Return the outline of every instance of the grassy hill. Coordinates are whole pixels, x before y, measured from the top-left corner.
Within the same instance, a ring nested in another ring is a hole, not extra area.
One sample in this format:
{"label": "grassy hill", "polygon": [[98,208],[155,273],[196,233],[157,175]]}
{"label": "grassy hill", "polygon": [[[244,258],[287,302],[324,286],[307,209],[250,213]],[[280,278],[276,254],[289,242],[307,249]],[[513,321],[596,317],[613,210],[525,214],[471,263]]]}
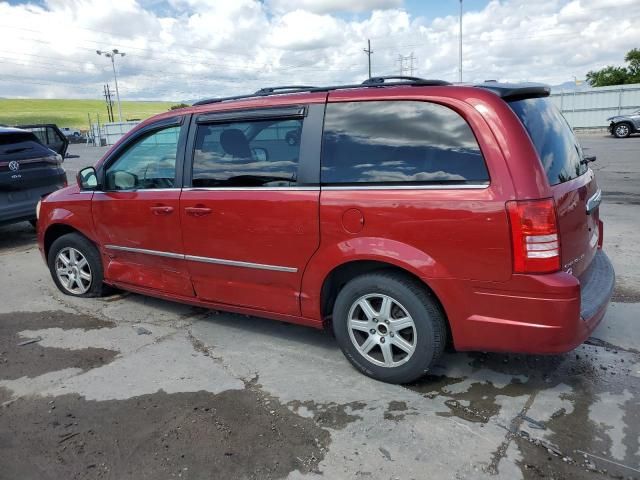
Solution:
{"label": "grassy hill", "polygon": [[[82,129],[88,129],[88,122],[87,113],[91,115],[92,122],[96,123],[96,114],[100,113],[100,123],[107,121],[106,103],[102,100],[31,99],[0,99],[0,124],[10,125],[40,123],[54,123],[61,127],[72,127]],[[162,102],[122,101],[122,112],[123,120],[130,119],[144,119],[155,114],[166,111],[177,102]],[[114,104],[114,113],[116,122],[118,118],[117,104]]]}

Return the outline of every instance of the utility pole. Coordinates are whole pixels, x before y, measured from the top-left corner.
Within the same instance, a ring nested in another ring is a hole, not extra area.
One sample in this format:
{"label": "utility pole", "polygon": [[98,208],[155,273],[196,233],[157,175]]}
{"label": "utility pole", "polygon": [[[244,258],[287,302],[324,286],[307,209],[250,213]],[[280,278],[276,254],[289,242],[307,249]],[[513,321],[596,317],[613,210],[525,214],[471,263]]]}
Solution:
{"label": "utility pole", "polygon": [[113,103],[111,97],[111,93],[110,88],[108,84],[103,85],[104,93],[104,94],[106,105],[109,122],[113,122],[114,121],[113,110]]}
{"label": "utility pole", "polygon": [[462,29],[463,7],[463,0],[459,0],[460,5],[459,26],[459,82],[463,82],[462,71],[462,47],[463,43],[462,36]]}
{"label": "utility pole", "polygon": [[118,105],[119,121],[122,122],[122,118],[121,105],[118,86],[116,69],[115,64],[115,58],[118,54],[123,57],[126,55],[124,52],[121,52],[117,49],[113,49],[110,51],[106,51],[96,50],[97,55],[103,55],[111,60],[113,71],[115,84],[116,94]]}
{"label": "utility pole", "polygon": [[367,54],[368,58],[368,78],[371,78],[371,56],[374,52],[371,49],[371,44],[370,39],[367,40],[368,44],[368,48],[362,50]]}

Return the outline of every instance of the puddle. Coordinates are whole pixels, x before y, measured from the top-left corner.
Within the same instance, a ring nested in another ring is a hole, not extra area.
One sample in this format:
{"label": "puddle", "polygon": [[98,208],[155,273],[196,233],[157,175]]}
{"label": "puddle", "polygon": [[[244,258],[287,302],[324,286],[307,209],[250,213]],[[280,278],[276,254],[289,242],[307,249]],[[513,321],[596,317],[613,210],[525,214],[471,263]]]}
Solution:
{"label": "puddle", "polygon": [[303,402],[295,400],[286,404],[294,413],[311,418],[319,425],[338,430],[357,420],[361,420],[363,417],[355,413],[364,409],[366,404],[362,402],[352,402],[344,404],[330,403],[318,403],[311,401],[305,401]]}
{"label": "puddle", "polygon": [[[633,471],[640,463],[640,356],[636,352],[619,350],[609,345],[584,345],[566,355],[542,356],[474,353],[470,354],[447,355],[433,373],[419,382],[406,387],[432,400],[442,402],[442,409],[437,415],[457,418],[473,423],[497,425],[505,430],[505,440],[495,453],[490,473],[499,473],[499,463],[514,442],[519,448],[518,462],[525,478],[640,478],[640,472]],[[516,413],[510,411],[510,405],[518,405]]]}

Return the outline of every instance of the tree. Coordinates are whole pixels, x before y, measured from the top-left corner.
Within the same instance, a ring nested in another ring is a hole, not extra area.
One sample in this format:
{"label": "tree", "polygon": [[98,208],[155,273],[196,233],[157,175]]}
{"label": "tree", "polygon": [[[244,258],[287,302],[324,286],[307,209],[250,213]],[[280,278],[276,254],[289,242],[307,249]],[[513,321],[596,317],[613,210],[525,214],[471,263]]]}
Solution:
{"label": "tree", "polygon": [[634,48],[625,54],[625,61],[629,66],[607,66],[599,70],[594,71],[590,71],[586,74],[586,78],[590,85],[594,87],[617,85],[636,83],[640,83],[640,49]]}
{"label": "tree", "polygon": [[190,106],[191,105],[189,105],[185,103],[181,103],[174,105],[170,107],[170,110],[174,110],[179,109]]}
{"label": "tree", "polygon": [[627,53],[625,57],[625,61],[630,65],[627,68],[631,81],[627,83],[640,83],[640,49],[634,48]]}

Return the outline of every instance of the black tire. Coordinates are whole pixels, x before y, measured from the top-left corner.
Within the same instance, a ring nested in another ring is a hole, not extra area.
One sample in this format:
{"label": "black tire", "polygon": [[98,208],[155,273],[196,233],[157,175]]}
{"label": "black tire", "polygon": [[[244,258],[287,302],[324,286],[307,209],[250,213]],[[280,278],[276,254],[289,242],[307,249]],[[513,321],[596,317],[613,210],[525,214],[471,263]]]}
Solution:
{"label": "black tire", "polygon": [[[360,372],[374,379],[389,383],[401,384],[413,382],[426,374],[437,359],[442,355],[447,341],[447,331],[445,317],[438,304],[424,285],[400,273],[388,271],[381,271],[356,277],[345,285],[339,293],[334,305],[332,322],[334,334],[340,347],[347,358]],[[398,366],[380,366],[367,359],[354,345],[349,332],[348,319],[352,305],[364,295],[379,294],[388,296],[399,303],[402,308],[412,317],[416,334],[414,351],[406,362]]]}
{"label": "black tire", "polygon": [[622,122],[615,125],[612,130],[613,135],[617,138],[626,138],[630,136],[632,130],[632,126],[626,122]]}
{"label": "black tire", "polygon": [[[47,261],[50,272],[55,284],[61,292],[67,295],[86,298],[103,296],[109,293],[109,287],[103,283],[103,267],[99,252],[95,245],[85,237],[77,233],[70,233],[62,236],[54,241],[49,250]],[[67,248],[73,248],[82,254],[87,261],[90,270],[91,278],[87,291],[82,293],[75,293],[67,289],[62,283],[56,273],[56,260],[60,252]]]}
{"label": "black tire", "polygon": [[34,229],[35,230],[37,231],[37,220],[35,219],[31,219],[33,220],[29,220],[29,222]]}

